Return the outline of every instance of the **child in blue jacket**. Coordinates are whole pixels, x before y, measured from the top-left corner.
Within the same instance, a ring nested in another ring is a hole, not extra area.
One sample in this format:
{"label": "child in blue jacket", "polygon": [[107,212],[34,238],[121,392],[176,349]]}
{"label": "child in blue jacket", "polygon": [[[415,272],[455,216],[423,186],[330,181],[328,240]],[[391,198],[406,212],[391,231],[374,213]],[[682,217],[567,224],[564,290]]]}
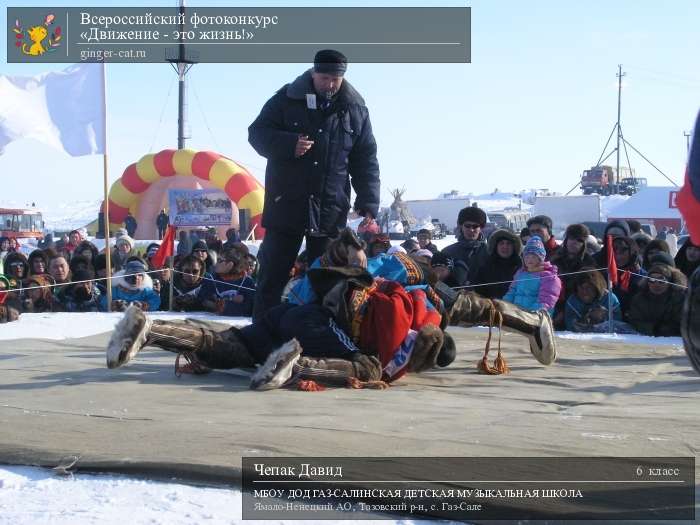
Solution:
{"label": "child in blue jacket", "polygon": [[[138,257],[130,257],[122,270],[116,272],[112,278],[112,311],[124,311],[129,305],[134,304],[145,311],[157,311],[160,306],[160,295],[153,288],[153,283],[150,277],[146,272],[147,268],[146,263]],[[107,311],[107,297],[105,293],[100,300],[100,306],[103,311]]]}
{"label": "child in blue jacket", "polygon": [[561,283],[556,266],[545,260],[546,251],[540,236],[534,235],[528,241],[522,253],[523,267],[517,271],[508,291],[502,300],[513,303],[523,308],[534,311],[543,309],[552,314],[561,290]]}

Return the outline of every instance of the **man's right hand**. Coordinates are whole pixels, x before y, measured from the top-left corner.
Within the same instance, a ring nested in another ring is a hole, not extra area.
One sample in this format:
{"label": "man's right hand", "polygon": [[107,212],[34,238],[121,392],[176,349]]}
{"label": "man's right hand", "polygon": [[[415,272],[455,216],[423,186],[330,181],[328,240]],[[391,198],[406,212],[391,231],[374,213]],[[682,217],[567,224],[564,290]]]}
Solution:
{"label": "man's right hand", "polygon": [[300,135],[296,144],[295,149],[295,157],[298,158],[302,156],[311,149],[315,141],[309,140],[308,135]]}

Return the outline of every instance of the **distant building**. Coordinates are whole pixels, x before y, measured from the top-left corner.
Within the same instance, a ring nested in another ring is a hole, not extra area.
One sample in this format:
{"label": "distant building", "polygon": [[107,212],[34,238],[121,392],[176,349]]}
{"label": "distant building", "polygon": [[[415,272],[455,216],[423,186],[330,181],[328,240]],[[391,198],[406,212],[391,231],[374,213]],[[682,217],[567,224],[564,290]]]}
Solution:
{"label": "distant building", "polygon": [[615,208],[608,217],[608,221],[633,219],[643,223],[653,223],[659,231],[663,226],[672,227],[677,231],[682,231],[683,220],[676,204],[677,195],[680,187],[646,187]]}

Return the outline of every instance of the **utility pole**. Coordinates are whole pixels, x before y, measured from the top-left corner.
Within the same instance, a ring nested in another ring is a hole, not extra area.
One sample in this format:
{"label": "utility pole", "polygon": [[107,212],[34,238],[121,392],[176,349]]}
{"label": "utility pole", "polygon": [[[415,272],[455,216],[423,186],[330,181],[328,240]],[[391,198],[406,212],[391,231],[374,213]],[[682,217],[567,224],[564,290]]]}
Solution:
{"label": "utility pole", "polygon": [[180,22],[179,27],[180,37],[178,47],[176,53],[171,53],[171,50],[166,50],[166,59],[173,67],[178,75],[179,84],[178,91],[178,149],[184,149],[186,145],[186,141],[191,136],[186,136],[187,114],[187,96],[186,75],[195,62],[195,55],[186,50],[183,35],[185,31],[185,0],[180,0],[179,5],[179,16]]}
{"label": "utility pole", "polygon": [[684,131],[684,135],[686,139],[687,151],[688,155],[689,154],[690,142],[690,138],[692,135],[690,132]]}
{"label": "utility pole", "polygon": [[618,64],[618,94],[617,117],[617,124],[616,122],[617,134],[616,159],[615,193],[617,193],[620,180],[620,143],[622,139],[622,135],[620,122],[621,118],[621,93],[622,77],[626,75],[622,71],[622,65]]}

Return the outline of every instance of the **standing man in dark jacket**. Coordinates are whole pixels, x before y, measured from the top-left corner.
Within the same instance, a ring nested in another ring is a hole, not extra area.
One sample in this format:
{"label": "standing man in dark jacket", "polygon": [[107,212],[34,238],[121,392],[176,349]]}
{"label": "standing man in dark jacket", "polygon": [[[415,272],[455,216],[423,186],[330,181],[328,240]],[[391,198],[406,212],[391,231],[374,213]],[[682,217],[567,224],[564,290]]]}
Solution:
{"label": "standing man in dark jacket", "polygon": [[126,229],[129,236],[133,238],[135,234],[137,227],[137,221],[129,211],[127,216],[124,220],[124,224]]}
{"label": "standing man in dark jacket", "polygon": [[330,238],[336,235],[346,224],[350,203],[351,184],[357,196],[353,208],[362,216],[376,217],[379,204],[380,186],[376,147],[367,108],[362,97],[343,77],[347,67],[347,58],[335,50],[323,50],[316,53],[313,69],[307,71],[291,83],[284,86],[265,104],[260,114],[249,128],[249,142],[260,155],[268,158],[265,180],[265,201],[262,220],[266,233],[259,254],[260,267],[254,312],[254,318],[260,318],[266,310],[280,303],[282,291],[305,236],[309,261],[322,254]]}
{"label": "standing man in dark jacket", "polygon": [[169,218],[167,213],[166,215],[165,209],[162,209],[156,219],[156,223],[158,230],[158,240],[162,240],[166,230],[169,224]]}

